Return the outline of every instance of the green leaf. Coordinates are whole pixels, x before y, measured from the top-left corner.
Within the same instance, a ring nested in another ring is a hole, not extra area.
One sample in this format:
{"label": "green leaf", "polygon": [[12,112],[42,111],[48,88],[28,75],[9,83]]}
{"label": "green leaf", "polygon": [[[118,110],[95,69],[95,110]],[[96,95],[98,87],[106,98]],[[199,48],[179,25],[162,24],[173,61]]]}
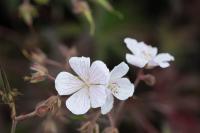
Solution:
{"label": "green leaf", "polygon": [[95,31],[95,24],[93,19],[92,14],[90,10],[85,10],[87,11],[83,11],[85,12],[83,13],[87,20],[90,26],[90,34],[93,35]]}
{"label": "green leaf", "polygon": [[94,1],[105,9],[111,13],[115,15],[121,19],[123,19],[123,15],[121,14],[122,13],[114,9],[112,5],[107,1],[109,0],[94,0]]}
{"label": "green leaf", "polygon": [[90,9],[89,5],[86,1],[78,0],[74,0],[73,2],[72,0],[72,5],[73,3],[75,13],[80,14],[82,14],[87,20],[90,26],[90,34],[93,35],[95,31],[95,25],[91,10]]}
{"label": "green leaf", "polygon": [[2,84],[2,86],[0,88],[3,88],[3,92],[7,94],[9,94],[9,92],[11,92],[10,84],[9,83],[5,72],[1,66],[0,71],[0,77]]}
{"label": "green leaf", "polygon": [[86,116],[84,115],[72,115],[70,118],[73,120],[77,120],[75,121],[80,120],[81,121],[86,119]]}

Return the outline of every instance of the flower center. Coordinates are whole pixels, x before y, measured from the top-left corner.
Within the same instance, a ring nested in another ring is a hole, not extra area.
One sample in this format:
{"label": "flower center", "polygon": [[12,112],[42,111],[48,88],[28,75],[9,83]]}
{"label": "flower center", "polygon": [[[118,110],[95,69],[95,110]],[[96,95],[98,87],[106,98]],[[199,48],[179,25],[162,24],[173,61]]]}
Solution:
{"label": "flower center", "polygon": [[146,51],[142,51],[143,57],[147,60],[151,60],[153,58],[151,54]]}
{"label": "flower center", "polygon": [[84,83],[84,87],[88,88],[92,85],[87,81],[83,81]]}
{"label": "flower center", "polygon": [[119,88],[119,85],[115,83],[110,83],[108,87],[114,94],[118,94],[118,89],[116,88]]}

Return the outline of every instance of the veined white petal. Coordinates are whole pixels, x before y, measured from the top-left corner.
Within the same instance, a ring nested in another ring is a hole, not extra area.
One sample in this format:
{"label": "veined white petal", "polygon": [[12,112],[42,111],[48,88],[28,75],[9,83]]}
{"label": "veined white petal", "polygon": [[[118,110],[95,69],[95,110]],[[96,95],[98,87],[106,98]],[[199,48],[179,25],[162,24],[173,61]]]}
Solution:
{"label": "veined white petal", "polygon": [[104,103],[105,105],[106,97],[106,90],[105,90],[106,88],[102,85],[92,85],[89,89],[89,98],[90,96],[91,107],[94,108],[101,107]]}
{"label": "veined white petal", "polygon": [[60,72],[57,76],[55,80],[55,87],[56,89],[60,96],[61,95],[68,95],[73,93],[79,90],[79,88],[80,90],[83,84],[83,82],[73,75],[67,72]]}
{"label": "veined white petal", "polygon": [[88,94],[88,90],[85,88],[84,88],[80,90],[71,96],[67,99],[66,104],[67,108],[74,114],[78,115],[85,114],[90,108],[90,99]]}
{"label": "veined white petal", "polygon": [[114,80],[118,79],[122,77],[128,72],[129,68],[127,64],[123,62],[121,63],[113,68],[113,69],[110,73],[110,79],[111,81]]}
{"label": "veined white petal", "polygon": [[137,40],[130,38],[128,38],[128,37],[124,39],[124,43],[125,42],[127,47],[133,54],[137,55],[140,51],[140,49],[139,49]]}
{"label": "veined white petal", "polygon": [[106,65],[101,61],[97,61],[93,62],[90,69],[89,82],[92,84],[97,84],[106,85],[108,83],[109,77],[109,71]]}
{"label": "veined white petal", "polygon": [[174,57],[171,55],[167,53],[160,53],[162,54],[158,54],[154,59],[154,63],[155,61],[160,67],[165,68],[169,66],[171,64],[167,63],[170,61],[174,61]]}
{"label": "veined white petal", "polygon": [[121,78],[114,82],[109,84],[109,88],[114,96],[120,100],[125,100],[132,96],[134,92],[134,85],[131,83],[129,79],[125,78]]}
{"label": "veined white petal", "polygon": [[148,61],[140,57],[134,56],[136,55],[126,54],[126,58],[127,62],[131,64],[140,68],[142,68],[146,65]]}
{"label": "veined white petal", "polygon": [[82,80],[87,81],[89,77],[90,62],[90,58],[86,57],[72,57],[69,59],[69,63],[71,67],[77,75],[81,77]]}
{"label": "veined white petal", "polygon": [[114,102],[114,98],[111,92],[110,91],[107,95],[106,102],[105,103],[101,108],[101,113],[104,115],[111,111],[111,110],[113,107]]}

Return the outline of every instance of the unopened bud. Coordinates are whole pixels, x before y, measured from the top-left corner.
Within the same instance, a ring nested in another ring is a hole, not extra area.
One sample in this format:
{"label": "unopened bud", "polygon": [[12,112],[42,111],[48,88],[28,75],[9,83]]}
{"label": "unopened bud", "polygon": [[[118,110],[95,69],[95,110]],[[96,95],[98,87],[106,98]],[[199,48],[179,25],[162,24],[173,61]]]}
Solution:
{"label": "unopened bud", "polygon": [[26,49],[22,50],[22,52],[26,58],[27,58],[33,62],[39,64],[45,64],[46,59],[47,61],[47,56],[46,56],[44,52],[43,54],[43,51],[41,49],[37,48],[33,50],[24,50]]}
{"label": "unopened bud", "polygon": [[78,14],[82,13],[86,11],[90,10],[88,5],[86,1],[80,0],[73,0],[72,3],[74,12]]}
{"label": "unopened bud", "polygon": [[144,81],[147,85],[152,86],[156,83],[156,79],[155,76],[154,76],[150,74],[145,74],[147,75],[143,75],[139,78]]}
{"label": "unopened bud", "polygon": [[21,17],[22,17],[24,21],[28,26],[32,26],[32,22],[33,18],[37,16],[38,12],[37,14],[37,9],[27,1],[24,1],[20,7],[19,8],[19,13]]}
{"label": "unopened bud", "polygon": [[38,64],[34,64],[29,68],[35,72],[30,75],[32,76],[26,76],[25,75],[24,80],[29,81],[32,83],[37,83],[45,80],[48,75],[48,71],[47,68],[42,65]]}
{"label": "unopened bud", "polygon": [[43,102],[39,103],[36,107],[35,111],[38,116],[42,117],[49,113],[54,114],[60,109],[61,105],[61,99],[60,101],[59,97],[55,96],[52,96]]}
{"label": "unopened bud", "polygon": [[44,105],[40,106],[39,105],[36,109],[36,114],[41,117],[45,116],[50,110],[50,108],[48,106]]}

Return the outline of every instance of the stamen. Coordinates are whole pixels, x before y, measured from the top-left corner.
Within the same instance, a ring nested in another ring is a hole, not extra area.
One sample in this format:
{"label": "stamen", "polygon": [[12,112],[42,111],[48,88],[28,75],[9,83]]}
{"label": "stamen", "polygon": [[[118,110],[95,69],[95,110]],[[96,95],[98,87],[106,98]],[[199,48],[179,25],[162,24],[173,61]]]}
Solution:
{"label": "stamen", "polygon": [[119,85],[115,83],[111,83],[111,85],[110,83],[108,87],[114,94],[118,94],[119,93],[117,88],[119,88]]}

